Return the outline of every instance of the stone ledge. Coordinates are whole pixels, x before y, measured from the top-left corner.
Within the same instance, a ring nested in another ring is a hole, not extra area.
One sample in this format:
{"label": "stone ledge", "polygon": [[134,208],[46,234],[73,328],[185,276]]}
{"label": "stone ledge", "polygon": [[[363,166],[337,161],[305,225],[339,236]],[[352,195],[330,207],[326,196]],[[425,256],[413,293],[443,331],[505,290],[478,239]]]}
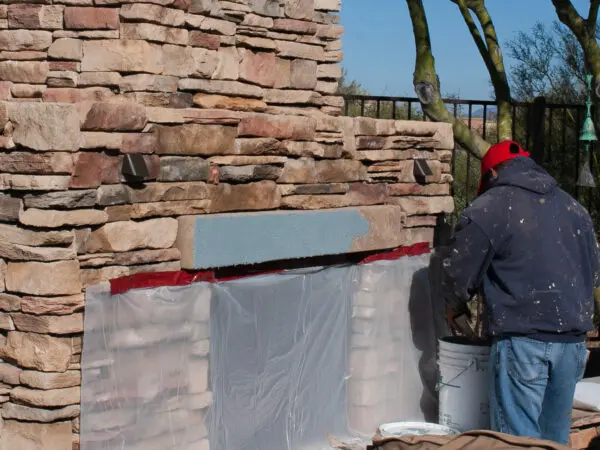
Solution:
{"label": "stone ledge", "polygon": [[179,218],[179,228],[176,246],[182,252],[182,269],[198,269],[260,263],[271,261],[389,249],[406,244],[407,237],[403,231],[405,214],[400,207],[389,205],[313,211],[282,211],[202,216],[186,216]]}

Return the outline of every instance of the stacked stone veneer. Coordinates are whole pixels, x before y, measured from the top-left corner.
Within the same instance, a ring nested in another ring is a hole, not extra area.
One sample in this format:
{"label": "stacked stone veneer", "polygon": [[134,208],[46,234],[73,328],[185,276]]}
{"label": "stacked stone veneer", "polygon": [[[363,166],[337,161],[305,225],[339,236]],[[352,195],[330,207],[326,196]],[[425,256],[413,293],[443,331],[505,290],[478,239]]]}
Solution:
{"label": "stacked stone veneer", "polygon": [[[155,0],[151,3],[125,0],[36,0],[29,3],[11,0],[0,6],[0,302],[0,412],[3,419],[0,448],[61,450],[79,446],[80,357],[82,344],[84,293],[86,287],[120,276],[143,272],[180,270],[181,253],[176,244],[179,216],[279,209],[300,210],[382,205],[377,211],[393,210],[402,219],[403,243],[432,241],[436,213],[451,211],[449,163],[453,144],[450,126],[440,124],[341,118],[342,99],[334,95],[340,75],[340,49],[339,0]],[[120,172],[126,155],[141,154],[149,170],[142,183],[133,183]],[[413,174],[413,159],[426,158],[434,174],[418,185]]]}

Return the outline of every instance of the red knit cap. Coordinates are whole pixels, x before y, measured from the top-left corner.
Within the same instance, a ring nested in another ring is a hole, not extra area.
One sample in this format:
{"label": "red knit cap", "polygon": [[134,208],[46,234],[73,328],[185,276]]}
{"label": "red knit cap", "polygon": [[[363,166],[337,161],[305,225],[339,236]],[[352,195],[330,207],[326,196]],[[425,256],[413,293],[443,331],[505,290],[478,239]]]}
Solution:
{"label": "red knit cap", "polygon": [[479,186],[478,192],[481,192],[483,179],[489,170],[504,162],[511,160],[517,157],[529,157],[530,153],[525,151],[520,145],[513,141],[503,141],[491,147],[481,161],[481,180]]}

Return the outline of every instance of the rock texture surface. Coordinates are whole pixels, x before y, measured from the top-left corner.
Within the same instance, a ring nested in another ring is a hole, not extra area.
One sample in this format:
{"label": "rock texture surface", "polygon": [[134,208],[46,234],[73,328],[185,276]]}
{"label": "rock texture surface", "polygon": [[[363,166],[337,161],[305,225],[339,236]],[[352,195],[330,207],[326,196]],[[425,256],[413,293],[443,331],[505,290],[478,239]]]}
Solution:
{"label": "rock texture surface", "polygon": [[[449,193],[452,134],[449,125],[340,117],[344,101],[333,93],[341,76],[339,0],[34,0],[11,0],[0,5],[0,303],[0,384],[1,448],[60,450],[79,449],[79,387],[85,288],[116,277],[143,272],[179,270],[181,266],[180,216],[285,209],[306,210],[390,204],[404,212],[407,241],[431,241],[435,215],[452,209]],[[414,159],[427,159],[433,174],[423,181],[414,178]],[[195,386],[200,410],[210,403],[210,387],[201,378]],[[126,345],[135,335],[116,335],[116,345]],[[193,448],[208,448],[206,437],[202,436]],[[371,247],[385,247],[385,239],[366,243]],[[138,177],[131,170],[142,167]]]}

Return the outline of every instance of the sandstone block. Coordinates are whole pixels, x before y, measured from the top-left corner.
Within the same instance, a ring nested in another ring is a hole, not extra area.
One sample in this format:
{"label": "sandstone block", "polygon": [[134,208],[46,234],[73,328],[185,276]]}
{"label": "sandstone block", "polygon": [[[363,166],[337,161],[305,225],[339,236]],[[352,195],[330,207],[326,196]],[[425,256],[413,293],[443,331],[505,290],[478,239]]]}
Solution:
{"label": "sandstone block", "polygon": [[268,137],[280,139],[301,140],[314,140],[316,124],[314,119],[308,117],[294,116],[280,116],[261,114],[257,114],[242,119],[238,128],[238,133],[240,136],[247,137],[253,136],[258,137]]}
{"label": "sandstone block", "polygon": [[120,13],[121,18],[130,20],[145,21],[169,26],[178,27],[185,25],[185,12],[181,10],[177,9],[166,8],[161,6],[147,3],[135,3],[131,4],[125,4],[121,6]]}
{"label": "sandstone block", "polygon": [[5,293],[0,293],[0,310],[9,312],[14,311],[19,311],[21,307],[20,303],[21,299],[18,296]]}
{"label": "sandstone block", "polygon": [[68,174],[72,173],[74,167],[73,162],[73,155],[69,153],[61,152],[33,153],[19,152],[12,152],[10,153],[0,153],[0,166],[4,172],[13,173],[30,174]]}
{"label": "sandstone block", "polygon": [[239,75],[241,80],[267,87],[275,87],[279,80],[286,77],[286,71],[289,75],[290,69],[290,62],[279,58],[274,53],[268,52],[255,52],[248,50],[240,50],[241,59],[240,64],[240,70]]}
{"label": "sandstone block", "polygon": [[315,0],[315,9],[319,10],[336,12],[341,10],[341,0]]}
{"label": "sandstone block", "polygon": [[[263,89],[257,86],[249,85],[236,81],[216,80],[194,79],[183,79],[179,81],[179,89],[186,91],[198,91],[207,93],[237,96],[248,97],[262,98],[264,94]],[[198,51],[202,49],[194,49]]]}
{"label": "sandstone block", "polygon": [[122,91],[137,91],[160,92],[176,92],[178,87],[178,78],[171,76],[166,76],[143,74],[124,76],[119,84]]}
{"label": "sandstone block", "polygon": [[3,419],[12,419],[25,422],[39,422],[44,423],[55,422],[60,420],[71,419],[79,416],[80,412],[80,405],[71,405],[63,408],[45,409],[36,408],[10,402],[4,405],[1,411]]}
{"label": "sandstone block", "polygon": [[20,385],[20,376],[23,370],[11,364],[4,362],[0,362],[0,382],[10,385]]}
{"label": "sandstone block", "polygon": [[18,386],[11,391],[11,399],[27,405],[45,407],[51,407],[75,405],[80,403],[80,398],[81,396],[79,387],[73,387],[60,389],[44,390],[36,390]]}
{"label": "sandstone block", "polygon": [[25,260],[34,261],[54,261],[70,259],[74,258],[76,255],[73,247],[65,248],[41,247],[36,247],[25,245],[11,243],[4,241],[0,241],[0,256],[8,260],[12,260],[21,261]]}
{"label": "sandstone block", "polygon": [[23,333],[15,331],[7,333],[6,340],[0,347],[0,354],[2,358],[14,361],[21,367],[33,369],[46,372],[66,372],[72,353],[72,338],[64,337],[55,337],[47,335],[42,335],[34,333]]}
{"label": "sandstone block", "polygon": [[70,176],[32,175],[10,174],[0,174],[0,190],[4,190],[8,189],[17,190],[56,191],[64,190],[68,189]]}
{"label": "sandstone block", "polygon": [[12,319],[9,314],[2,312],[0,312],[0,330],[3,331],[14,331],[15,329],[14,323],[13,323]]}
{"label": "sandstone block", "polygon": [[233,156],[217,156],[209,158],[209,162],[215,164],[223,166],[246,166],[255,165],[278,164],[282,164],[286,162],[288,158],[281,156],[261,155],[255,156],[235,155]]}
{"label": "sandstone block", "polygon": [[73,233],[69,231],[53,231],[47,232],[27,230],[14,225],[0,224],[0,234],[5,242],[16,244],[36,246],[61,246],[70,245],[73,241]]}
{"label": "sandstone block", "polygon": [[102,184],[113,184],[118,183],[120,179],[119,166],[119,158],[114,156],[110,156],[105,153],[85,152],[77,154],[77,160],[70,184],[70,188],[92,188],[100,186]]}
{"label": "sandstone block", "polygon": [[[121,75],[117,72],[84,72],[79,74],[78,87],[100,86],[120,86],[123,80]],[[97,99],[102,101],[102,98]]]}
{"label": "sandstone block", "polygon": [[271,181],[260,181],[260,182],[241,185],[220,184],[216,187],[215,192],[211,200],[210,212],[242,211],[275,209],[279,207],[281,203],[281,196],[275,183]]}
{"label": "sandstone block", "polygon": [[23,207],[22,200],[18,198],[15,198],[9,195],[0,194],[0,222],[13,222],[18,221],[19,214]]}
{"label": "sandstone block", "polygon": [[28,423],[12,420],[5,420],[2,434],[0,438],[0,448],[26,450],[72,450],[71,427],[71,422],[69,421],[42,424],[38,423]]}
{"label": "sandstone block", "polygon": [[157,134],[153,133],[145,133],[141,134],[125,134],[122,138],[122,144],[120,149],[121,153],[154,153],[158,144]]}
{"label": "sandstone block", "polygon": [[450,195],[450,186],[447,184],[436,184],[438,183],[422,185],[414,183],[401,183],[397,184],[388,184],[388,191],[390,196],[443,196]]}
{"label": "sandstone block", "polygon": [[286,16],[295,19],[300,19],[313,20],[314,16],[315,4],[315,0],[285,0],[285,6],[284,10]]}
{"label": "sandstone block", "polygon": [[118,9],[114,8],[75,7],[65,7],[64,18],[65,28],[77,30],[98,29],[118,29],[119,22]]}
{"label": "sandstone block", "polygon": [[47,62],[31,61],[4,61],[0,63],[0,72],[3,80],[10,81],[17,83],[25,83],[40,84],[45,83],[49,70],[49,66]]}
{"label": "sandstone block", "polygon": [[238,183],[262,180],[277,180],[283,170],[279,167],[268,165],[246,165],[244,166],[229,166],[221,167],[220,172],[220,180],[223,182],[233,182]]}
{"label": "sandstone block", "polygon": [[4,291],[5,289],[5,279],[7,267],[5,261],[1,259],[0,260],[0,292]]}
{"label": "sandstone block", "polygon": [[79,279],[79,265],[76,260],[47,263],[35,262],[13,263],[8,264],[6,279],[6,286],[8,291],[36,295],[66,295],[77,294],[81,292],[81,283]]}
{"label": "sandstone block", "polygon": [[11,316],[17,330],[20,331],[31,332],[43,334],[53,334],[57,335],[83,333],[83,313],[76,313],[71,315],[53,316],[34,315],[17,313],[13,313]]}
{"label": "sandstone block", "polygon": [[96,192],[93,190],[78,190],[76,191],[54,192],[38,195],[26,195],[24,199],[25,205],[28,208],[39,208],[46,209],[55,207],[74,208],[84,208],[94,206],[96,198]]}
{"label": "sandstone block", "polygon": [[84,305],[84,294],[78,294],[76,295],[57,297],[33,297],[23,296],[20,302],[20,308],[24,313],[38,315],[50,314],[51,315],[69,315],[74,313],[74,312],[82,310]]}
{"label": "sandstone block", "polygon": [[119,222],[138,219],[196,214],[202,214],[206,212],[210,203],[208,200],[185,200],[183,201],[174,201],[151,203],[138,203],[131,205],[112,206],[107,208],[107,212],[109,217],[109,221]]}
{"label": "sandstone block", "polygon": [[16,84],[11,87],[11,93],[13,97],[18,98],[41,98],[47,86],[41,85]]}
{"label": "sandstone block", "polygon": [[319,105],[322,103],[320,94],[312,91],[300,90],[286,90],[274,89],[265,91],[264,99],[267,103],[274,104],[289,104],[293,105],[304,104]]}
{"label": "sandstone block", "polygon": [[160,172],[159,181],[205,181],[208,179],[210,170],[210,163],[201,158],[169,157],[163,157],[160,162],[161,167]]}
{"label": "sandstone block", "polygon": [[84,209],[67,211],[30,208],[21,213],[20,218],[20,222],[29,226],[43,228],[56,228],[67,225],[73,226],[92,225],[96,225],[106,223],[108,218],[105,212],[101,210],[89,209]]}
{"label": "sandstone block", "polygon": [[10,30],[0,30],[0,50],[17,52],[22,51],[43,51],[48,49],[52,43],[52,33],[48,31]]}
{"label": "sandstone block", "polygon": [[174,127],[165,127],[161,126],[156,128],[158,144],[155,152],[159,154],[186,155],[210,155],[231,154],[234,150],[237,133],[236,128],[226,126],[190,124]]}
{"label": "sandstone block", "polygon": [[163,68],[162,73],[165,75],[171,75],[181,77],[185,77],[195,73],[202,74],[210,77],[216,68],[217,60],[216,52],[199,52],[194,50],[204,50],[167,44],[163,46],[161,51],[162,65]]}
{"label": "sandstone block", "polygon": [[162,52],[160,47],[150,44],[147,41],[118,39],[120,40],[94,40],[84,42],[83,47],[84,56],[82,62],[82,71],[127,72],[145,72],[153,74],[159,74],[163,71]]}
{"label": "sandstone block", "polygon": [[291,33],[302,34],[306,34],[313,35],[317,32],[317,27],[315,23],[310,21],[290,19],[275,19],[273,22],[273,30]]}
{"label": "sandstone block", "polygon": [[196,47],[200,47],[211,50],[218,50],[220,46],[221,42],[221,37],[215,34],[211,34],[196,30],[192,30],[189,35],[189,45]]}
{"label": "sandstone block", "polygon": [[390,198],[390,203],[400,206],[408,215],[423,215],[445,213],[453,212],[454,208],[454,202],[452,197],[448,196],[442,197],[398,197]]}
{"label": "sandstone block", "polygon": [[83,123],[81,129],[87,131],[140,131],[145,127],[147,120],[145,109],[142,105],[130,102],[116,103],[103,102],[101,103],[94,103],[87,114]]}
{"label": "sandstone block", "polygon": [[291,62],[291,87],[298,89],[305,89],[310,90],[315,89],[317,82],[317,63],[314,61],[297,59]]}
{"label": "sandstone block", "polygon": [[167,43],[179,45],[187,45],[189,38],[188,32],[186,29],[169,27],[148,23],[122,23],[120,29],[120,33],[121,39],[142,40]]}
{"label": "sandstone block", "polygon": [[197,182],[192,182],[188,183],[151,183],[145,184],[143,188],[133,188],[122,184],[118,185],[102,186],[98,189],[98,194],[97,198],[100,205],[113,205],[129,203],[144,203],[165,201],[188,200],[197,200],[209,198],[212,186],[205,183]]}
{"label": "sandstone block", "polygon": [[111,251],[122,252],[142,248],[159,249],[173,247],[177,233],[177,229],[178,223],[176,219],[166,218],[162,218],[139,222],[121,222],[109,223],[91,234],[87,247],[89,252],[94,253],[106,251]]}
{"label": "sandstone block", "polygon": [[79,118],[75,105],[36,103],[21,103],[17,104],[11,103],[9,107],[9,118],[15,127],[12,137],[16,144],[36,150],[45,151],[78,151],[80,141]]}
{"label": "sandstone block", "polygon": [[43,97],[43,101],[49,103],[76,103],[99,102],[107,100],[112,97],[114,97],[114,93],[109,89],[105,87],[94,87],[83,89],[63,88],[49,88],[45,90]]}
{"label": "sandstone block", "polygon": [[236,48],[234,47],[223,47],[218,53],[218,64],[211,78],[219,80],[237,80],[239,77],[239,73],[240,57]]}
{"label": "sandstone block", "polygon": [[319,46],[289,41],[277,41],[277,52],[280,57],[297,58],[317,61],[322,62],[327,60],[323,47]]}
{"label": "sandstone block", "polygon": [[342,77],[342,67],[336,64],[319,64],[317,68],[317,78],[322,79],[330,79],[337,80]]}
{"label": "sandstone block", "polygon": [[234,36],[236,32],[236,23],[211,17],[200,16],[198,15],[188,14],[186,17],[186,22],[190,27],[199,29],[203,31],[209,31],[218,33],[225,36]]}
{"label": "sandstone block", "polygon": [[255,99],[251,99],[240,97],[233,97],[217,95],[201,94],[196,94],[193,99],[194,103],[195,104],[203,108],[212,109],[224,109],[242,111],[263,111],[267,109],[267,104],[261,100]]}
{"label": "sandstone block", "polygon": [[7,15],[9,28],[30,29],[46,29],[51,30],[58,29],[62,29],[63,25],[63,6],[56,5],[52,6],[48,5],[20,4],[9,5]]}
{"label": "sandstone block", "polygon": [[48,56],[51,58],[64,60],[81,61],[83,56],[83,41],[79,39],[64,38],[62,39],[58,39],[53,42],[48,51]]}

